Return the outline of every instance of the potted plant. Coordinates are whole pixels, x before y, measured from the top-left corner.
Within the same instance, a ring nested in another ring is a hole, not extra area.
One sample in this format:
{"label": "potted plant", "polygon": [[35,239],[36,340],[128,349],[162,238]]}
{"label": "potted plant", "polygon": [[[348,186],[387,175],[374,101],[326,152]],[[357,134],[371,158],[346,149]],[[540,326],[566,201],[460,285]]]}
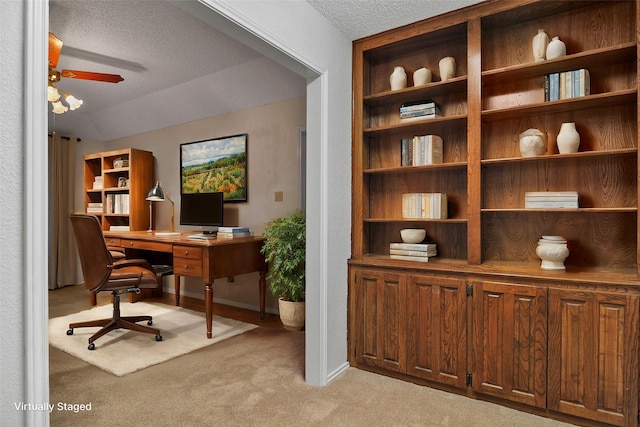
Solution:
{"label": "potted plant", "polygon": [[279,299],[279,311],[281,320],[285,328],[291,330],[300,330],[304,327],[305,305],[305,249],[306,241],[305,216],[303,210],[297,209],[287,216],[274,219],[268,223],[263,235],[266,239],[261,251],[269,264],[269,270],[267,276],[271,293]]}

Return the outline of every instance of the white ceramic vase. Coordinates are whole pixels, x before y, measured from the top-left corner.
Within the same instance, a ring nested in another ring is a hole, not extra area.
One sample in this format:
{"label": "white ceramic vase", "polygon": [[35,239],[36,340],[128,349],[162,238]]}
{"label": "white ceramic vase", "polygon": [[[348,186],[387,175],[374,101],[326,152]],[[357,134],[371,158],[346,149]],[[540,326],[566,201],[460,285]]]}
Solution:
{"label": "white ceramic vase", "polygon": [[426,68],[423,67],[416,70],[413,74],[413,80],[414,86],[420,86],[431,82],[432,80],[432,74],[430,70]]}
{"label": "white ceramic vase", "polygon": [[559,153],[561,154],[576,153],[578,150],[580,143],[580,136],[576,129],[574,122],[566,122],[561,125],[561,128],[556,140]]}
{"label": "white ceramic vase", "polygon": [[394,70],[390,76],[390,82],[391,90],[398,90],[406,88],[407,82],[407,76],[404,68],[400,66],[395,66]]}
{"label": "white ceramic vase", "polygon": [[533,37],[532,41],[532,45],[534,61],[537,62],[542,61],[546,59],[546,53],[547,47],[549,43],[549,39],[544,29],[538,29],[538,33]]}
{"label": "white ceramic vase", "polygon": [[454,57],[444,57],[439,62],[439,68],[441,80],[445,81],[455,77],[455,71],[456,65]]}
{"label": "white ceramic vase", "polygon": [[540,268],[544,270],[565,270],[566,268],[564,262],[569,255],[570,252],[567,245],[566,240],[553,241],[542,239],[537,243],[536,254],[540,257],[541,261]]}
{"label": "white ceramic vase", "polygon": [[564,42],[562,42],[557,36],[552,38],[547,47],[546,52],[546,59],[552,59],[564,56],[566,55],[566,47]]}
{"label": "white ceramic vase", "polygon": [[546,149],[546,144],[545,137],[544,133],[536,129],[528,129],[528,130],[520,134],[519,143],[520,151],[522,157],[532,157],[541,155],[545,153]]}

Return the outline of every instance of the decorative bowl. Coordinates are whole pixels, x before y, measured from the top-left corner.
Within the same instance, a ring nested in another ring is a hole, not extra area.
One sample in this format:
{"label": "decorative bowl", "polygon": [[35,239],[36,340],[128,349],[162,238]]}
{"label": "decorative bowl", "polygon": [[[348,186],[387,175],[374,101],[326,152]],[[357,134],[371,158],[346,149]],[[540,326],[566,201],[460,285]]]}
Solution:
{"label": "decorative bowl", "polygon": [[425,239],[426,235],[426,230],[422,229],[402,229],[400,232],[403,243],[420,243]]}

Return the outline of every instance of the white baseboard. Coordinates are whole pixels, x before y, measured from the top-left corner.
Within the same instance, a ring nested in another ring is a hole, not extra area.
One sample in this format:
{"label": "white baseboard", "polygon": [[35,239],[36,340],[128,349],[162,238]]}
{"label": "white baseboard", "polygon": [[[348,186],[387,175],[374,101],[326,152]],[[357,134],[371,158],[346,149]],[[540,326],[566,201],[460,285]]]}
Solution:
{"label": "white baseboard", "polygon": [[347,370],[350,366],[348,362],[345,362],[344,364],[338,367],[338,368],[328,375],[327,380],[327,384],[331,382],[333,380],[338,377]]}

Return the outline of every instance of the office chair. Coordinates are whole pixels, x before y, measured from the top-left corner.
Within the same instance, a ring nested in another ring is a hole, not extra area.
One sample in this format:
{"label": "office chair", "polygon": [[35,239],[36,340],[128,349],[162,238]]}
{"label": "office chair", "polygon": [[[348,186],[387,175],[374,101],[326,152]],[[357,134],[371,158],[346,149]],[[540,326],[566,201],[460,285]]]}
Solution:
{"label": "office chair", "polygon": [[[72,335],[75,328],[88,327],[101,327],[101,329],[89,338],[89,350],[95,350],[94,341],[109,332],[116,329],[126,329],[155,334],[155,341],[163,341],[158,329],[149,326],[153,324],[151,316],[142,316],[120,317],[120,294],[132,292],[139,294],[142,289],[155,289],[158,285],[158,280],[150,265],[147,261],[138,259],[126,259],[114,262],[111,254],[106,245],[98,219],[94,216],[82,214],[71,214],[70,219],[74,230],[84,278],[84,285],[91,293],[106,292],[111,292],[113,296],[113,318],[73,323],[69,324],[67,335]],[[148,326],[140,325],[136,322],[146,321]]]}

